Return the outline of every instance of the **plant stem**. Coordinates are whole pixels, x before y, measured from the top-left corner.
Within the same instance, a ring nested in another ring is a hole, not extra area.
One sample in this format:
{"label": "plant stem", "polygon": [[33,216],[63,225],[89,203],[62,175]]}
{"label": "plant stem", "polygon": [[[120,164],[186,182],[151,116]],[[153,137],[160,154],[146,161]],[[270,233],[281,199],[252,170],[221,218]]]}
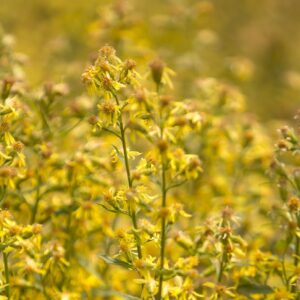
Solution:
{"label": "plant stem", "polygon": [[[119,123],[120,135],[123,151],[125,166],[127,176],[128,186],[131,190],[132,186],[132,181],[129,162],[127,150],[127,145],[126,140],[125,131],[123,123],[122,114],[120,114],[119,119]],[[129,214],[131,218],[134,229],[136,232],[138,229],[136,213],[134,206],[131,205]],[[139,259],[143,258],[142,257],[142,251],[140,243],[139,238],[135,235],[137,251]],[[118,106],[120,106],[119,100],[117,96],[117,95],[114,94],[115,99]]]}
{"label": "plant stem", "polygon": [[5,273],[6,286],[7,285],[5,288],[5,293],[8,300],[10,300],[10,279],[9,275],[8,258],[8,254],[4,252],[3,253],[3,258]]}
{"label": "plant stem", "polygon": [[223,275],[225,264],[225,258],[226,254],[224,250],[222,251],[224,251],[222,255],[222,258],[220,264],[220,270],[218,276],[217,282],[220,284],[222,281]]}
{"label": "plant stem", "polygon": [[30,223],[32,224],[35,223],[38,210],[39,204],[41,198],[40,194],[40,190],[41,178],[39,174],[37,176],[38,181],[37,184],[37,188],[35,202],[33,207],[31,219]]}
{"label": "plant stem", "polygon": [[[300,238],[296,235],[295,234],[295,239],[296,239],[295,243],[295,247],[294,256],[295,254],[294,261],[294,267],[297,268],[299,263],[300,247]],[[293,286],[292,284],[291,290],[293,293],[297,293],[297,295],[295,299],[299,299],[299,293],[297,292],[297,288],[295,283]],[[295,215],[297,222],[298,229],[300,226],[300,217],[297,213]]]}
{"label": "plant stem", "polygon": [[[166,218],[164,214],[162,215],[161,224],[161,231],[160,252],[160,267],[159,282],[158,295],[157,299],[160,300],[162,299],[163,279],[163,272],[165,260],[165,256],[166,234]],[[162,168],[161,175],[161,198],[162,196],[161,208],[166,208],[167,204],[167,196],[166,173],[166,168],[165,157],[164,153],[161,153]],[[164,137],[164,131],[163,116],[161,111],[160,116],[160,138],[163,139]],[[157,94],[159,94],[159,90],[160,86],[158,83],[157,88]]]}
{"label": "plant stem", "polygon": [[[162,216],[161,227],[161,233],[160,254],[160,271],[159,282],[158,299],[160,300],[162,296],[163,280],[163,273],[165,257],[165,253],[166,235],[166,219],[164,215]],[[166,171],[165,164],[163,161],[162,170],[162,189],[161,187],[162,193],[162,208],[166,207],[167,198],[166,181]]]}

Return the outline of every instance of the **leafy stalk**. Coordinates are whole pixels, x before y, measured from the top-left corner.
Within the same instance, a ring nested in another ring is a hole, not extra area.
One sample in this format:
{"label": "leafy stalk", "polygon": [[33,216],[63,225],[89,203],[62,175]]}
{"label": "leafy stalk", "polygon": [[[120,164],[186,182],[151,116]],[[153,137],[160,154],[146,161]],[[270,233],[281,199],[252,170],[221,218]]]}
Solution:
{"label": "leafy stalk", "polygon": [[10,300],[10,277],[9,273],[8,258],[8,254],[4,252],[3,253],[3,258],[4,268],[6,284],[5,289],[5,293],[8,300]]}
{"label": "leafy stalk", "polygon": [[[158,300],[162,299],[163,280],[164,280],[163,276],[163,272],[165,259],[165,255],[166,235],[166,218],[164,214],[162,214],[161,223],[161,231],[160,252],[160,270],[159,279],[158,296]],[[166,181],[166,166],[165,157],[164,153],[161,153],[162,168],[161,173],[161,199],[162,197],[161,208],[165,209],[167,205],[167,190],[168,192]],[[161,112],[160,117],[160,138],[163,139],[164,137],[164,130],[163,117]],[[159,93],[159,84],[157,84],[157,93]]]}
{"label": "leafy stalk", "polygon": [[[120,133],[120,137],[122,145],[124,158],[125,167],[127,176],[128,186],[131,190],[132,186],[132,181],[130,168],[128,155],[127,150],[127,145],[125,131],[121,112],[119,116],[118,122]],[[136,212],[134,206],[131,205],[129,214],[135,231],[139,230],[138,229],[137,219]],[[138,256],[141,260],[142,256],[142,251],[140,243],[139,238],[135,235],[137,250]],[[120,103],[119,100],[116,94],[113,94],[117,104],[119,107]]]}

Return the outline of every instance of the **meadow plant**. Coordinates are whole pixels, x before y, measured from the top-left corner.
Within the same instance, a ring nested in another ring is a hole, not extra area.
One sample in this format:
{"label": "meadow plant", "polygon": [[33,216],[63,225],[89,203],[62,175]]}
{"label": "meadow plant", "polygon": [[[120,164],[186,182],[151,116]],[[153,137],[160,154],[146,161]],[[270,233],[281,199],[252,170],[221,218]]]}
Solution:
{"label": "meadow plant", "polygon": [[[132,225],[127,229],[116,229],[116,236],[119,241],[120,250],[113,257],[101,256],[106,262],[119,264],[136,271],[140,277],[134,281],[142,285],[142,298],[154,298],[156,294],[158,300],[167,296],[172,290],[172,278],[179,275],[179,271],[166,256],[166,245],[169,230],[178,217],[189,217],[179,201],[170,200],[169,195],[172,190],[182,185],[187,181],[195,179],[202,170],[200,159],[194,154],[187,154],[181,145],[184,138],[191,131],[196,131],[201,128],[202,118],[200,114],[192,110],[192,106],[188,103],[174,101],[171,95],[165,94],[166,84],[170,84],[170,75],[174,73],[159,59],[153,60],[150,64],[151,73],[155,88],[155,92],[149,91],[143,84],[140,76],[135,69],[135,62],[131,60],[122,61],[117,57],[113,48],[106,46],[100,49],[98,57],[94,64],[83,73],[82,77],[88,89],[99,97],[98,116],[92,116],[90,120],[96,130],[103,130],[116,137],[121,145],[114,145],[112,151],[117,160],[122,160],[126,173],[127,183],[110,189],[104,194],[101,204],[105,209],[118,215],[127,215],[131,220]],[[130,149],[132,141],[138,139],[138,151]]]}
{"label": "meadow plant", "polygon": [[[195,81],[193,97],[181,101],[173,84],[175,73],[160,57],[140,64],[131,59],[121,59],[113,47],[103,46],[81,76],[88,93],[75,97],[70,87],[63,83],[46,82],[36,89],[29,88],[22,65],[25,61],[24,55],[14,53],[12,37],[1,33],[0,46],[0,234],[1,269],[0,280],[0,299],[74,300],[79,299],[175,299],[179,300],[210,299],[299,299],[299,193],[300,189],[299,160],[299,134],[289,126],[280,129],[280,139],[273,150],[267,132],[252,115],[246,112],[244,97],[236,88],[212,78],[199,78]],[[117,6],[110,17],[115,22],[116,15],[125,20],[124,6]],[[119,44],[123,44],[119,30],[115,35]],[[276,193],[272,180],[278,184],[279,198]],[[127,47],[123,47],[120,56],[124,56]]]}

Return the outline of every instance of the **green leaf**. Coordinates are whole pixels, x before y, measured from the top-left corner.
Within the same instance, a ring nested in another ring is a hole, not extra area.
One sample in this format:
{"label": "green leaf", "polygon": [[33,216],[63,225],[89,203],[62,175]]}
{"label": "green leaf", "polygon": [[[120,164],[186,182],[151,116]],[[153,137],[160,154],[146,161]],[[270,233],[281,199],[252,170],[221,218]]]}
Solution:
{"label": "green leaf", "polygon": [[98,256],[108,264],[112,264],[120,266],[126,269],[132,270],[133,269],[131,264],[128,263],[124,261],[110,257],[106,255],[100,255]]}
{"label": "green leaf", "polygon": [[241,282],[237,288],[237,292],[243,295],[260,294],[269,294],[273,292],[272,288],[270,286],[263,284],[259,284],[246,279],[244,279],[242,283]]}

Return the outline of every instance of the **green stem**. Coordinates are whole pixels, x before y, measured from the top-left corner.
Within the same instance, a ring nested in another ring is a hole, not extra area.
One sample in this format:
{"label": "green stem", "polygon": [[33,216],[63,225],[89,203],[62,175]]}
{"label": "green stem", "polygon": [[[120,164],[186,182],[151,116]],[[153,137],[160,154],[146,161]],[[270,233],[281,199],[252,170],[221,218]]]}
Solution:
{"label": "green stem", "polygon": [[3,258],[5,273],[6,286],[7,285],[5,288],[5,293],[8,300],[10,300],[10,280],[9,273],[8,258],[8,254],[4,252],[3,253]]}
{"label": "green stem", "polygon": [[[296,234],[295,238],[296,238],[295,246],[295,250],[294,255],[295,255],[294,260],[294,267],[297,268],[299,263],[300,247],[300,239]],[[295,283],[294,286],[293,284],[291,290],[293,293],[297,293],[298,297],[297,295],[295,299],[299,299],[299,293],[297,292],[297,288]],[[297,221],[297,225],[299,229],[300,226],[300,216],[297,215],[299,214],[295,214],[296,219]]]}
{"label": "green stem", "polygon": [[[125,131],[123,123],[122,114],[120,114],[119,119],[119,124],[120,134],[123,151],[125,166],[127,176],[128,186],[131,190],[132,186],[132,181],[129,162],[127,150],[127,145],[126,140]],[[133,206],[131,206],[130,209],[130,215],[135,232],[136,231],[138,230],[137,219],[136,212]],[[139,259],[143,258],[142,257],[142,251],[140,243],[139,238],[135,235],[137,251]],[[120,106],[119,100],[117,96],[117,95],[114,94],[115,99],[118,106]]]}
{"label": "green stem", "polygon": [[220,270],[218,276],[217,282],[220,284],[222,281],[224,271],[225,263],[225,257],[226,255],[225,250],[222,255],[222,258],[220,264]]}
{"label": "green stem", "polygon": [[[158,294],[157,299],[160,300],[162,299],[163,282],[164,278],[163,274],[165,259],[166,234],[166,218],[164,214],[162,215],[161,224],[161,231],[160,252],[160,268],[159,281]],[[163,152],[161,155],[162,164],[161,181],[161,194],[162,198],[161,207],[162,209],[166,208],[167,204],[167,190],[168,192],[166,181],[166,169],[165,156]],[[163,116],[161,111],[160,114],[160,138],[163,139],[164,137],[164,131]],[[158,83],[157,88],[157,94],[159,94],[160,85]]]}
{"label": "green stem", "polygon": [[35,223],[38,210],[40,199],[41,199],[40,190],[41,179],[39,174],[37,175],[38,179],[36,195],[35,201],[32,212],[31,221],[30,223],[32,224]]}
{"label": "green stem", "polygon": [[[165,258],[165,254],[166,234],[166,219],[164,215],[162,216],[161,227],[161,231],[160,252],[160,273],[159,280],[158,299],[162,299],[163,278],[163,273]],[[163,161],[162,170],[162,189],[161,187],[162,193],[162,208],[166,207],[167,198],[166,179],[166,170],[164,162]]]}

